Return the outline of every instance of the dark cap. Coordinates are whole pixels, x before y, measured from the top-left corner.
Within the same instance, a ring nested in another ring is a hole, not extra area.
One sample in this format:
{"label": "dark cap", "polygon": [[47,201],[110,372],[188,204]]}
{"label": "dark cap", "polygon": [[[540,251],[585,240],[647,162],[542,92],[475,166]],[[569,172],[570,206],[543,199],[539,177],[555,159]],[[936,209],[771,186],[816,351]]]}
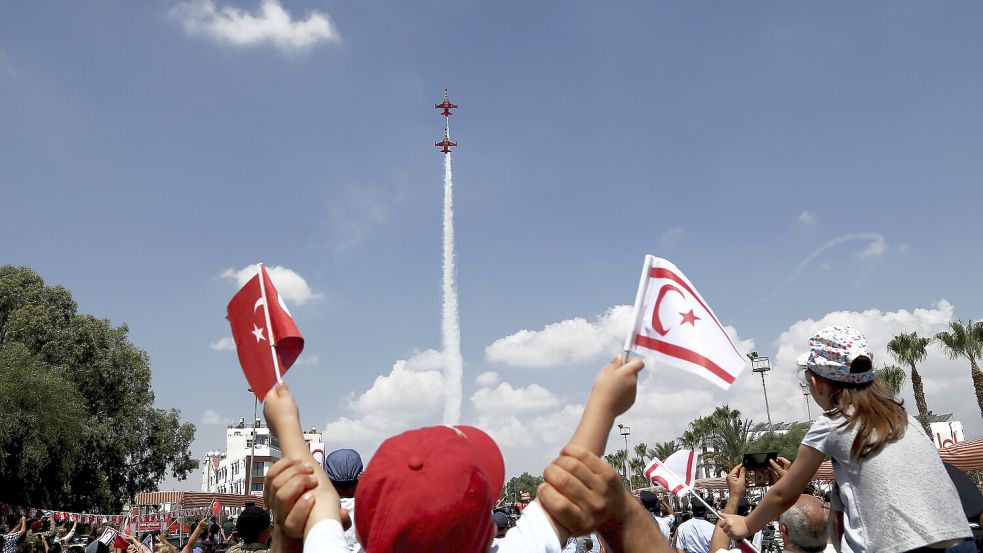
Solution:
{"label": "dark cap", "polygon": [[649,511],[653,512],[659,509],[660,503],[657,495],[649,490],[642,490],[639,494],[639,498],[643,506]]}
{"label": "dark cap", "polygon": [[359,455],[355,450],[349,449],[339,449],[329,454],[325,461],[327,475],[333,482],[341,484],[350,484],[356,482],[359,476],[363,471],[363,466],[362,461]]}
{"label": "dark cap", "polygon": [[500,511],[495,511],[492,517],[494,524],[499,528],[504,528],[509,526],[509,519],[508,515],[504,512]]}

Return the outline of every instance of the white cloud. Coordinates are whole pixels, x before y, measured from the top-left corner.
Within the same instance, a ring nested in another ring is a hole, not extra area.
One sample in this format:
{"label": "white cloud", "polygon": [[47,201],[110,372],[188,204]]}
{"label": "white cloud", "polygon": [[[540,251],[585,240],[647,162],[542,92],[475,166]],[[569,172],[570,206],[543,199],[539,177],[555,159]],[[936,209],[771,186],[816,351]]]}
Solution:
{"label": "white cloud", "polygon": [[499,383],[499,376],[497,372],[491,371],[487,371],[481,373],[477,376],[475,381],[478,386],[485,387],[489,387],[494,386]]}
{"label": "white cloud", "polygon": [[679,242],[685,235],[685,230],[681,227],[677,226],[667,230],[660,236],[660,246],[664,248],[672,246]]}
{"label": "white cloud", "polygon": [[337,32],[326,14],[314,10],[305,20],[295,20],[281,5],[278,0],[262,0],[257,15],[232,6],[217,6],[213,0],[191,0],[177,4],[171,11],[171,16],[179,19],[186,33],[210,38],[221,44],[233,47],[246,47],[270,44],[285,53],[305,53],[318,42],[339,41]]}
{"label": "white cloud", "polygon": [[497,340],[486,348],[485,355],[489,361],[520,367],[543,368],[594,360],[601,357],[612,356],[621,350],[625,338],[631,327],[632,306],[620,305],[611,308],[592,322],[582,318],[571,319],[551,324],[538,331],[521,330],[509,336]]}
{"label": "white cloud", "polygon": [[866,248],[858,254],[859,257],[866,258],[880,257],[886,252],[886,242],[882,236],[877,239],[870,242]]}
{"label": "white cloud", "polygon": [[523,388],[513,388],[508,382],[503,382],[495,388],[483,387],[473,394],[470,399],[476,411],[481,415],[534,413],[549,410],[559,405],[559,400],[549,391],[535,383]]}
{"label": "white cloud", "polygon": [[201,418],[200,423],[204,425],[227,425],[232,423],[231,418],[223,417],[215,411],[206,408]]}
{"label": "white cloud", "polygon": [[[317,293],[312,290],[305,279],[291,269],[281,266],[266,266],[267,272],[276,288],[284,299],[292,304],[301,305],[315,299],[320,299],[324,297],[322,293]],[[258,273],[258,265],[254,264],[241,269],[229,268],[219,276],[235,280],[240,287],[244,285]]]}
{"label": "white cloud", "polygon": [[210,347],[212,350],[219,351],[235,350],[235,343],[232,337],[223,337],[218,340],[210,343]]}
{"label": "white cloud", "polygon": [[799,222],[804,224],[809,225],[815,222],[815,215],[808,211],[802,211],[798,217]]}
{"label": "white cloud", "polygon": [[325,430],[325,442],[340,446],[362,445],[373,451],[383,439],[396,433],[422,425],[439,423],[443,404],[443,378],[440,352],[428,349],[396,362],[388,375],[379,375],[368,390],[357,396],[352,392],[346,399],[346,407],[352,416],[344,416],[327,423]]}
{"label": "white cloud", "polygon": [[319,357],[315,355],[303,355],[295,361],[294,365],[315,365],[319,364]]}

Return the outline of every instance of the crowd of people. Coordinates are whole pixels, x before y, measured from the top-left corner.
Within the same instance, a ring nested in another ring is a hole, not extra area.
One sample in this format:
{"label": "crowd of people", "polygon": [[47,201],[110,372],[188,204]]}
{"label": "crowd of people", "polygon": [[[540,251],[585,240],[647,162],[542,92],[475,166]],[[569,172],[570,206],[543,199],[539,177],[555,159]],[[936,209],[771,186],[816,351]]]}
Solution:
{"label": "crowd of people", "polygon": [[[360,551],[368,553],[458,552],[463,553],[631,553],[644,552],[727,553],[753,550],[804,553],[832,552],[978,552],[974,535],[983,515],[983,497],[961,497],[950,475],[921,427],[874,377],[873,356],[863,334],[849,327],[827,327],[809,340],[809,352],[798,361],[803,380],[823,412],[810,427],[793,461],[773,460],[774,482],[755,502],[748,495],[746,470],[739,464],[726,475],[728,493],[715,504],[712,498],[689,497],[687,509],[674,509],[667,497],[645,490],[633,495],[615,469],[601,458],[615,418],[626,412],[634,403],[641,360],[617,358],[598,372],[579,422],[568,443],[542,473],[544,482],[519,516],[495,508],[505,480],[504,460],[495,442],[480,429],[469,426],[435,426],[408,431],[385,440],[365,468],[357,452],[346,448],[329,454],[323,466],[315,461],[303,441],[298,407],[285,384],[278,384],[264,400],[264,413],[285,454],[267,473],[264,500],[269,510],[247,507],[235,523],[235,543],[228,553],[342,553]],[[36,526],[24,520],[3,530],[3,553],[60,553],[77,529],[42,521]],[[212,553],[215,542],[228,543],[230,535],[215,522],[200,521],[181,553]],[[822,494],[809,483],[823,459],[831,457],[836,481]],[[148,551],[146,545],[132,538],[127,553],[178,553],[167,541]],[[108,553],[90,545],[85,553]]]}

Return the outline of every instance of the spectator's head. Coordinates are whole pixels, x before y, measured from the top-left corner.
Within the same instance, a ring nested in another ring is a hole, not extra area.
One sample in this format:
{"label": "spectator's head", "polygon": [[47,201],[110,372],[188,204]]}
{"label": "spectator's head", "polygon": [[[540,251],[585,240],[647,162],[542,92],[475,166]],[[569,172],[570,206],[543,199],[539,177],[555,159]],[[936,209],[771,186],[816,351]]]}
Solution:
{"label": "spectator's head", "polygon": [[818,498],[810,495],[800,495],[799,500],[779,517],[779,528],[783,542],[789,550],[806,553],[817,553],[825,549],[827,542],[827,514]]}
{"label": "spectator's head", "polygon": [[504,511],[494,511],[492,518],[496,528],[496,538],[501,538],[505,536],[509,528],[509,517]]}
{"label": "spectator's head", "polygon": [[703,518],[706,514],[706,507],[701,501],[697,500],[693,500],[691,504],[691,508],[694,518]]}
{"label": "spectator's head", "polygon": [[501,453],[494,441],[480,429],[467,426],[436,426],[406,432],[388,439],[378,449],[359,481],[355,496],[358,513],[356,528],[360,542],[366,551],[426,551],[452,544],[459,553],[477,553],[485,551],[496,531],[489,515],[504,484],[504,464]]}
{"label": "spectator's head", "polygon": [[647,511],[659,514],[661,510],[661,505],[656,494],[647,490],[642,490],[639,495],[639,500]]}
{"label": "spectator's head", "polygon": [[255,506],[245,508],[236,521],[236,528],[240,538],[246,543],[265,543],[269,536],[270,525],[271,523],[270,515],[264,509]]}
{"label": "spectator's head", "polygon": [[751,509],[751,503],[747,497],[741,497],[737,506],[736,513],[741,516],[746,516],[750,513]]}
{"label": "spectator's head", "polygon": [[363,471],[363,464],[360,456],[354,449],[339,449],[329,454],[325,460],[326,472],[341,497],[353,497],[357,486],[358,479]]}
{"label": "spectator's head", "polygon": [[210,520],[211,523],[216,523],[217,520],[215,516],[212,516]]}

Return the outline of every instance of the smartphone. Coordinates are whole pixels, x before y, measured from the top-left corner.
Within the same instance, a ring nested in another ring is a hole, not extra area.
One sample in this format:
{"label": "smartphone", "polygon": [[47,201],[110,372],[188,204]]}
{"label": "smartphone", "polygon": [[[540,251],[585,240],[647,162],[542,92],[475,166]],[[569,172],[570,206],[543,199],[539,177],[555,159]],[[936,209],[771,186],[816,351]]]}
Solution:
{"label": "smartphone", "polygon": [[770,468],[770,460],[777,460],[778,455],[778,451],[771,451],[767,452],[746,453],[743,457],[743,465],[745,469],[766,469]]}
{"label": "smartphone", "polygon": [[771,470],[770,460],[777,459],[778,455],[778,451],[771,451],[769,452],[764,452],[746,453],[743,458],[743,464],[746,474],[745,478],[747,487],[755,487],[770,486],[774,484],[774,475]]}

